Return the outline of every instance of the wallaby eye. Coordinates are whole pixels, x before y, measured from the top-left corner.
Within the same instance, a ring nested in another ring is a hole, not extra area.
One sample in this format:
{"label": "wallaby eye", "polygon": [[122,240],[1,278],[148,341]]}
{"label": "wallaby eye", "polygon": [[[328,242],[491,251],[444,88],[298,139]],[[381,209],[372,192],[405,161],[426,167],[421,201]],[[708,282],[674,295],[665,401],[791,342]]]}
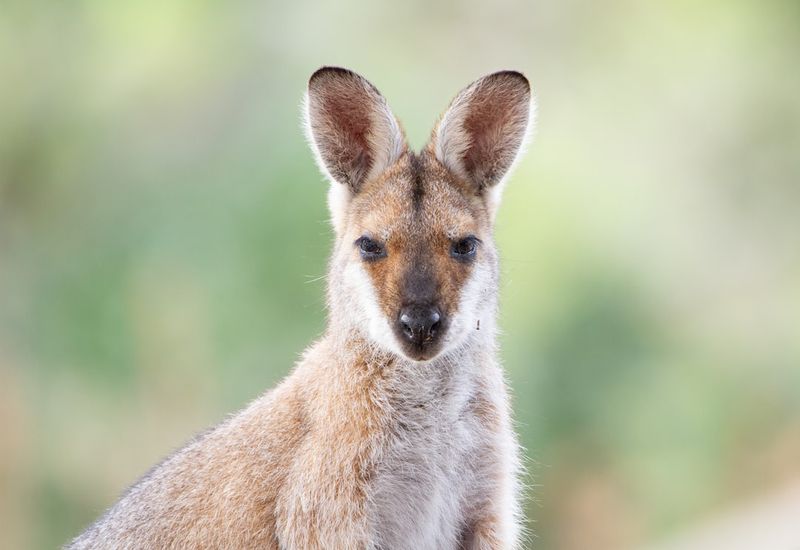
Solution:
{"label": "wallaby eye", "polygon": [[373,240],[366,236],[363,236],[356,240],[355,244],[360,248],[361,257],[365,260],[375,260],[380,259],[386,256],[386,252],[384,247],[380,242]]}
{"label": "wallaby eye", "polygon": [[469,261],[473,260],[476,254],[477,246],[480,241],[476,236],[469,236],[460,240],[453,242],[451,248],[451,256],[460,261]]}

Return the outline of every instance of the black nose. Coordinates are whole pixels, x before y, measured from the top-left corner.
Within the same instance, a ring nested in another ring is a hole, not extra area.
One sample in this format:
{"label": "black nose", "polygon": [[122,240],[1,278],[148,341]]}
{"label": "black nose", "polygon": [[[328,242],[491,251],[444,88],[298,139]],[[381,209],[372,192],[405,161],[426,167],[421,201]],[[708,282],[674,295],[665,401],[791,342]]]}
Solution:
{"label": "black nose", "polygon": [[441,314],[437,307],[425,305],[411,305],[401,309],[398,320],[402,333],[408,341],[417,345],[423,345],[433,340],[436,336],[441,324]]}

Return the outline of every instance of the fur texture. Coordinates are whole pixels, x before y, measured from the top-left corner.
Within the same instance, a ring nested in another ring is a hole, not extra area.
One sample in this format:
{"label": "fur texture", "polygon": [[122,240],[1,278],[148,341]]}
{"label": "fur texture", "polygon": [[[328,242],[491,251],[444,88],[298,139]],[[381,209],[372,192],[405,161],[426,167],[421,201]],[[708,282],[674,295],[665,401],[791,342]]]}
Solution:
{"label": "fur texture", "polygon": [[[380,93],[364,79],[346,69],[322,68],[311,77],[305,107],[308,137],[322,170],[331,180],[330,206],[336,237],[328,278],[329,325],[322,339],[308,349],[291,374],[277,387],[162,462],[131,487],[107,513],[69,545],[69,549],[111,548],[434,549],[514,549],[520,544],[519,450],[511,422],[509,399],[496,348],[498,261],[491,233],[499,186],[514,162],[529,127],[531,98],[527,80],[517,72],[494,73],[470,85],[455,99],[435,129],[430,144],[419,154],[409,151],[400,127]],[[436,311],[436,322],[423,342],[404,340],[400,313],[410,305]]]}

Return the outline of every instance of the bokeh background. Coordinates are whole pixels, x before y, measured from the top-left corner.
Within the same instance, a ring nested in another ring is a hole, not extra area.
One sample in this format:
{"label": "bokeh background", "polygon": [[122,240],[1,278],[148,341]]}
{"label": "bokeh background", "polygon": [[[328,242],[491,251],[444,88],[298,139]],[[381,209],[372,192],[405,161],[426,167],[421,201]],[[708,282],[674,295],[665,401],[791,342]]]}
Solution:
{"label": "bokeh background", "polygon": [[363,73],[384,92],[416,148],[423,145],[436,117],[460,88],[484,73],[503,68],[523,70],[533,82],[539,106],[538,135],[507,189],[496,227],[503,259],[502,354],[514,392],[517,422],[529,459],[531,549],[714,548],[782,548],[800,534],[800,16],[796,1],[524,2],[306,2],[179,0],[99,1],[4,0],[0,14],[0,548],[54,548],[76,534],[152,463],[277,382],[324,326],[323,279],[331,237],[325,206],[325,189],[299,128],[299,105],[308,75],[321,64],[341,64]]}

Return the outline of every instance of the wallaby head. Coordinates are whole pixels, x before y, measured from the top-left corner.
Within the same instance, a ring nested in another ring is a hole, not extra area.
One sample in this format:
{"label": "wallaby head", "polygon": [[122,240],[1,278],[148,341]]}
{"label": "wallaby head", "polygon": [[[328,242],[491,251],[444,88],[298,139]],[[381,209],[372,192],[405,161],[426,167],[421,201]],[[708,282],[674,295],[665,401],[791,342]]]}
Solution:
{"label": "wallaby head", "polygon": [[509,71],[494,73],[474,82],[457,95],[438,122],[426,147],[419,154],[409,149],[403,131],[379,91],[364,78],[346,69],[327,67],[312,74],[305,105],[308,137],[322,171],[330,180],[329,203],[336,239],[329,277],[330,322],[336,327],[359,331],[370,344],[415,361],[426,361],[492,332],[497,286],[497,256],[491,229],[502,186],[523,145],[531,117],[530,85],[522,74]]}

